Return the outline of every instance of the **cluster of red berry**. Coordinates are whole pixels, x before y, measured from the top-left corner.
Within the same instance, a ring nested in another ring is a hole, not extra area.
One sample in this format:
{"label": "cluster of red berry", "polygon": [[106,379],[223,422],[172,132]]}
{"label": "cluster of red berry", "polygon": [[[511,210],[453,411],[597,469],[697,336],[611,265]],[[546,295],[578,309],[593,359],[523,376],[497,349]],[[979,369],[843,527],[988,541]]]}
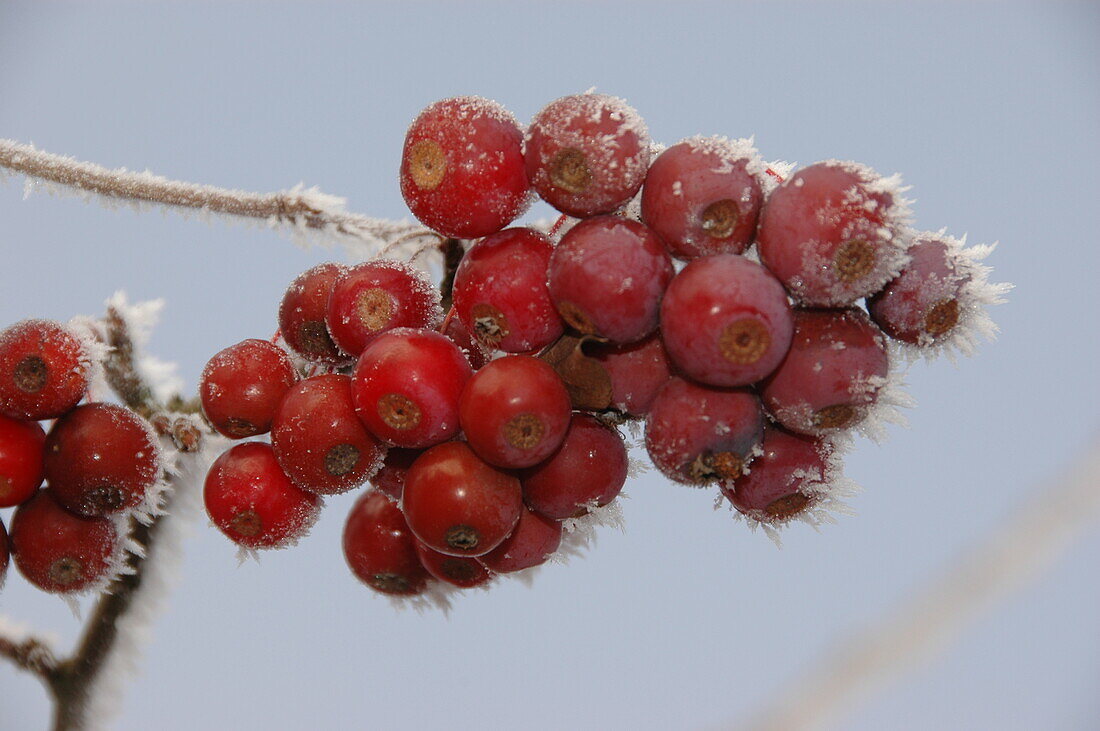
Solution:
{"label": "cluster of red berry", "polygon": [[[158,439],[149,424],[132,410],[111,403],[81,402],[87,393],[92,360],[84,340],[56,322],[29,319],[0,332],[0,508],[16,507],[9,537],[0,523],[0,583],[4,578],[9,548],[17,568],[30,583],[45,591],[67,594],[100,588],[117,573],[126,526],[121,519],[136,510],[148,510],[161,473]],[[47,433],[38,422],[54,420]]]}

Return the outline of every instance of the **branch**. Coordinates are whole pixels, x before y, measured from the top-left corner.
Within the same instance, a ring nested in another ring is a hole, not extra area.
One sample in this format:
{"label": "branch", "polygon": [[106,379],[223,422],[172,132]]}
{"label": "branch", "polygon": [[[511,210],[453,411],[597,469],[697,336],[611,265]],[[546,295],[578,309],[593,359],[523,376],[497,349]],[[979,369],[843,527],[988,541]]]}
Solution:
{"label": "branch", "polygon": [[27,176],[31,180],[119,201],[156,204],[174,208],[191,209],[239,218],[263,221],[273,227],[283,227],[299,233],[309,230],[332,237],[346,244],[357,243],[361,254],[364,245],[373,255],[398,238],[410,241],[426,238],[441,239],[438,234],[417,224],[373,218],[347,212],[344,208],[344,199],[322,193],[315,188],[304,189],[299,185],[292,189],[270,193],[255,193],[171,180],[148,172],[132,172],[124,168],[112,169],[54,154],[8,139],[0,139],[0,168]]}
{"label": "branch", "polygon": [[46,643],[34,637],[30,637],[18,642],[7,637],[0,636],[0,656],[8,658],[19,668],[35,675],[49,685],[57,663],[52,651]]}
{"label": "branch", "polygon": [[1036,576],[1061,555],[1073,539],[1100,518],[1100,438],[1089,447],[1069,472],[1038,493],[979,545],[952,561],[948,570],[901,607],[895,614],[845,640],[800,682],[784,686],[780,699],[748,728],[788,731],[821,727],[843,715],[877,687],[912,670],[949,647],[951,643],[980,612]]}

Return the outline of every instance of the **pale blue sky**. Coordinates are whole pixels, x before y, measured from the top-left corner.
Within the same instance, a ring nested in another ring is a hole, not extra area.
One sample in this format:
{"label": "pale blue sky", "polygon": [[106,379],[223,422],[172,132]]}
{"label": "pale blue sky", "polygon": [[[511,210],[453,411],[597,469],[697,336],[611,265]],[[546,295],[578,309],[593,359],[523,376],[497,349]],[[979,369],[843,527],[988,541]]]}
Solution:
{"label": "pale blue sky", "polygon": [[[860,442],[847,470],[866,489],[853,503],[859,514],[817,533],[801,525],[787,532],[783,550],[711,508],[711,497],[649,476],[627,485],[625,536],[608,530],[587,559],[543,571],[532,588],[509,584],[464,598],[451,616],[399,614],[352,579],[340,555],[339,534],[354,495],[332,499],[312,535],[299,547],[238,568],[231,545],[202,520],[189,541],[183,573],[125,702],[122,729],[493,728],[709,728],[735,723],[773,697],[838,638],[888,610],[1011,511],[1037,482],[1068,462],[1100,427],[1096,289],[1100,146],[1100,6],[1094,3],[494,3],[0,2],[0,135],[100,163],[232,187],[269,191],[303,182],[348,197],[351,209],[387,218],[406,216],[395,177],[405,126],[426,103],[459,93],[495,97],[525,121],[552,98],[594,87],[629,99],[664,143],[697,133],[755,137],[764,156],[802,162],[845,157],[905,175],[920,226],[1002,243],[989,262],[1018,289],[994,315],[1004,334],[970,361],[915,366],[908,381],[919,406],[883,446]],[[190,389],[207,357],[239,339],[270,335],[282,289],[297,273],[337,252],[301,251],[269,231],[120,211],[40,195],[23,202],[19,182],[0,183],[0,326],[27,317],[95,313],[115,289],[169,301],[151,349],[178,364]],[[1084,729],[1099,726],[1100,640],[1099,531],[1093,530],[1043,578],[984,617],[937,663],[882,693],[842,725],[854,729]],[[46,728],[48,705],[36,682],[0,663],[0,730]],[[0,596],[0,612],[72,638],[77,628],[64,605],[12,576]]]}

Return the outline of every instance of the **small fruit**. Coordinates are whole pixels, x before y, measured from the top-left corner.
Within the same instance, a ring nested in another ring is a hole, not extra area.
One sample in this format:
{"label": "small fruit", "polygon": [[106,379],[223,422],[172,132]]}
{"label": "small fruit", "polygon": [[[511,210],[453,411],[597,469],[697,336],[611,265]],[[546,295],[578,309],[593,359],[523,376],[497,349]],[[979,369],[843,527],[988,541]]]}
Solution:
{"label": "small fruit", "polygon": [[268,341],[249,339],[219,351],[207,362],[200,379],[199,390],[203,411],[210,422],[219,433],[234,440],[268,433],[276,409],[289,388],[297,381],[297,375],[286,353]]}
{"label": "small fruit", "polygon": [[287,289],[281,302],[278,314],[280,332],[289,349],[307,361],[327,365],[343,365],[351,361],[351,357],[341,351],[333,341],[327,328],[326,319],[328,302],[336,281],[347,268],[332,262],[317,265],[299,275]]}
{"label": "small fruit", "polygon": [[477,559],[490,570],[499,573],[508,573],[522,570],[543,564],[560,546],[563,530],[561,522],[543,516],[524,507],[517,526],[504,542],[491,552]]}
{"label": "small fruit", "polygon": [[321,504],[319,496],[294,485],[281,469],[270,445],[259,442],[249,442],[236,445],[220,456],[211,467],[204,484],[204,500],[208,514],[216,526],[232,541],[243,547],[257,549],[281,547],[295,542],[306,534],[317,517]]}
{"label": "small fruit", "polygon": [[418,558],[426,570],[435,578],[446,583],[462,588],[471,588],[486,584],[493,578],[494,574],[475,558],[449,555],[435,551],[418,540],[416,544]]}
{"label": "small fruit", "polygon": [[88,357],[80,341],[59,323],[45,320],[26,320],[0,332],[0,413],[12,418],[35,421],[60,417],[78,404],[87,390]]}
{"label": "small fruit", "polygon": [[42,483],[44,472],[45,433],[37,422],[17,420],[0,415],[0,508],[13,507],[31,498]]}
{"label": "small fruit", "polygon": [[608,505],[622,491],[627,475],[628,459],[623,437],[588,414],[573,414],[569,430],[560,448],[547,460],[523,472],[523,498],[528,507],[548,518],[558,520],[586,515],[593,507]]}
{"label": "small fruit", "polygon": [[358,579],[375,591],[394,596],[412,596],[421,593],[428,585],[429,575],[418,558],[415,538],[410,530],[398,505],[380,492],[371,491],[363,494],[355,503],[348,515],[342,538],[343,550],[348,566]]}

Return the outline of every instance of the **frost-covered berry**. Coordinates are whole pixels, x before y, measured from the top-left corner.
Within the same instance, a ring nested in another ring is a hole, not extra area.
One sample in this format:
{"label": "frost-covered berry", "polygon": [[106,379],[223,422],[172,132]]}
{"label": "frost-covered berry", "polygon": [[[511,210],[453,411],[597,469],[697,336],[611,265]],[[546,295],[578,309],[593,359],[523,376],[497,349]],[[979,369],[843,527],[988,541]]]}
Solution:
{"label": "frost-covered berry", "polygon": [[400,170],[401,191],[407,204],[417,219],[433,230],[450,237],[470,239],[482,237],[503,229],[527,208],[529,185],[524,166],[522,133],[514,117],[498,103],[481,97],[465,96],[439,101],[424,109],[411,125],[406,135]]}
{"label": "frost-covered berry", "polygon": [[391,445],[409,448],[424,448],[451,439],[459,430],[459,399],[472,370],[466,357],[455,343],[437,332],[399,328],[383,334],[373,341],[361,355],[352,377],[352,396],[358,416],[374,435]]}
{"label": "frost-covered berry", "polygon": [[403,493],[407,471],[424,450],[391,447],[387,451],[381,466],[376,473],[369,478],[370,484],[377,490],[383,493],[395,501],[400,501]]}
{"label": "frost-covered berry", "polygon": [[540,197],[559,211],[578,218],[612,212],[630,200],[642,185],[650,159],[649,136],[643,121],[634,109],[620,99],[602,94],[588,93],[563,97],[547,105],[534,117],[527,131],[525,153],[527,174]]}
{"label": "frost-covered berry", "polygon": [[528,507],[546,517],[558,520],[586,515],[595,507],[607,505],[619,495],[625,483],[628,469],[628,457],[622,436],[615,430],[603,424],[588,414],[575,413],[561,447],[546,461],[526,470],[522,474],[524,500]]}
{"label": "frost-covered berry", "polygon": [[724,254],[694,260],[678,273],[669,286],[661,306],[661,335],[671,361],[687,375],[705,384],[724,387],[746,385],[764,378],[779,365],[789,347],[792,330],[791,309],[784,288],[764,267],[738,255]]}
{"label": "frost-covered berry", "polygon": [[530,356],[512,355],[492,361],[472,376],[463,390],[459,405],[460,423],[467,442],[478,456],[497,467],[513,469],[533,466],[550,456],[560,445],[569,427],[571,416],[571,402],[564,384],[552,367],[543,361]]}
{"label": "frost-covered berry", "polygon": [[769,426],[765,431],[761,454],[754,460],[750,471],[734,480],[723,482],[721,490],[738,511],[760,522],[772,524],[784,523],[814,508],[817,502],[826,495],[839,477],[839,455],[835,456],[834,447],[821,439],[795,434],[776,426]]}
{"label": "frost-covered berry", "polygon": [[594,344],[587,349],[591,357],[600,363],[610,378],[612,406],[627,415],[637,417],[645,416],[657,394],[672,376],[671,367],[660,336],[655,334],[643,340],[628,345]]}
{"label": "frost-covered berry", "polygon": [[357,416],[352,402],[350,377],[338,374],[322,374],[302,381],[287,392],[274,416],[271,443],[276,457],[284,472],[297,486],[319,494],[333,494],[345,492],[363,483],[380,468],[385,448],[365,427]]}
{"label": "frost-covered berry", "polygon": [[347,268],[342,265],[330,262],[317,265],[304,272],[293,281],[285,293],[279,308],[278,319],[281,334],[288,347],[302,358],[315,363],[330,365],[344,365],[352,359],[346,354],[341,352],[332,339],[328,331],[326,319],[328,301],[336,281]]}
{"label": "frost-covered berry", "polygon": [[494,577],[494,573],[487,568],[476,558],[444,554],[434,550],[421,542],[417,541],[416,545],[418,558],[426,570],[436,579],[460,588],[471,588],[487,584]]}
{"label": "frost-covered berry", "polygon": [[961,312],[960,295],[970,276],[948,241],[933,234],[920,236],[908,252],[910,260],[899,276],[887,284],[884,289],[868,299],[868,309],[873,321],[890,336],[911,344],[926,346],[943,339],[958,325]]}
{"label": "frost-covered berry", "polygon": [[416,540],[409,528],[398,505],[383,494],[372,491],[364,494],[357,500],[348,515],[344,528],[342,541],[344,556],[349,567],[358,579],[375,591],[392,596],[412,596],[423,592],[429,581],[429,575],[420,562],[416,549]]}
{"label": "frost-covered berry", "polygon": [[815,307],[843,307],[880,290],[905,265],[908,242],[904,233],[908,212],[897,177],[883,178],[867,167],[850,162],[826,161],[803,168],[773,191],[763,209],[757,235],[757,245],[761,261],[785,286],[799,303]]}
{"label": "frost-covered berry", "polygon": [[429,449],[413,465],[407,474],[402,503],[408,525],[418,539],[434,550],[450,555],[463,556],[480,556],[494,549],[511,533],[519,519],[523,504],[519,480],[511,474],[493,467],[479,458],[464,442],[449,442]]}
{"label": "frost-covered berry", "polygon": [[652,333],[657,327],[661,299],[675,272],[671,260],[659,238],[643,224],[616,216],[602,216],[582,221],[568,231],[554,251],[548,270],[550,296],[562,317],[580,333],[606,338],[616,343],[635,342]]}
{"label": "frost-covered berry", "polygon": [[67,509],[85,516],[102,516],[134,508],[144,501],[160,474],[159,447],[150,425],[133,411],[111,403],[93,403],[80,406],[54,423],[45,441],[45,477],[57,501]]}
{"label": "frost-covered berry", "polygon": [[498,573],[509,573],[541,565],[559,548],[562,539],[563,527],[561,522],[543,516],[529,509],[524,507],[516,527],[504,542],[491,552],[477,559],[489,569]]}
{"label": "frost-covered berry", "polygon": [[855,426],[863,420],[875,403],[888,375],[889,363],[885,337],[861,309],[852,308],[845,310],[796,310],[794,316],[794,334],[788,354],[781,365],[762,385],[760,391],[766,408],[773,418],[788,429],[803,434],[818,435]]}
{"label": "frost-covered berry", "polygon": [[722,389],[702,386],[675,376],[661,391],[653,403],[646,421],[645,442],[647,451],[654,465],[670,479],[684,484],[704,485],[739,476],[751,460],[763,437],[765,419],[759,398],[748,388]]}
{"label": "frost-covered berry", "polygon": [[55,500],[51,490],[45,488],[17,508],[12,519],[10,537],[13,559],[20,572],[31,584],[44,591],[55,593],[76,593],[89,588],[106,577],[115,565],[118,537],[114,523],[108,518],[78,516],[66,510]]}
{"label": "frost-covered berry", "polygon": [[37,422],[17,420],[0,415],[0,508],[13,507],[31,498],[42,483],[44,472],[45,433]]}
{"label": "frost-covered berry", "polygon": [[764,194],[761,178],[766,168],[749,140],[731,140],[720,137],[694,137],[667,148],[653,162],[646,177],[641,196],[641,219],[660,236],[673,256],[684,259],[723,253],[740,254],[752,243]]}
{"label": "frost-covered berry", "polygon": [[26,320],[0,332],[0,414],[22,420],[39,420],[57,418],[77,405],[87,390],[88,356],[79,340],[59,323],[45,320]]}
{"label": "frost-covered berry", "polygon": [[487,237],[470,248],[456,271],[453,290],[456,313],[469,332],[488,347],[515,353],[525,353],[541,349],[556,340],[563,333],[563,323],[551,300],[547,285],[547,270],[553,250],[551,242],[545,235],[528,228],[510,228]]}
{"label": "frost-covered berry", "polygon": [[326,322],[329,333],[339,350],[357,357],[367,345],[381,333],[398,327],[435,328],[442,319],[439,291],[423,272],[408,264],[400,261],[380,259],[362,263],[345,270],[335,281],[326,309]]}
{"label": "frost-covered berry", "polygon": [[199,393],[204,414],[218,432],[232,439],[240,439],[269,432],[276,408],[287,391],[297,380],[297,375],[289,358],[282,349],[267,341],[256,339],[248,339],[220,351],[207,362],[200,379]]}
{"label": "frost-covered berry", "polygon": [[249,442],[236,445],[221,455],[212,465],[204,483],[204,502],[211,521],[232,541],[243,547],[256,549],[275,548],[292,544],[305,535],[316,520],[321,504],[319,496],[295,486],[281,469],[270,445],[259,442]]}

